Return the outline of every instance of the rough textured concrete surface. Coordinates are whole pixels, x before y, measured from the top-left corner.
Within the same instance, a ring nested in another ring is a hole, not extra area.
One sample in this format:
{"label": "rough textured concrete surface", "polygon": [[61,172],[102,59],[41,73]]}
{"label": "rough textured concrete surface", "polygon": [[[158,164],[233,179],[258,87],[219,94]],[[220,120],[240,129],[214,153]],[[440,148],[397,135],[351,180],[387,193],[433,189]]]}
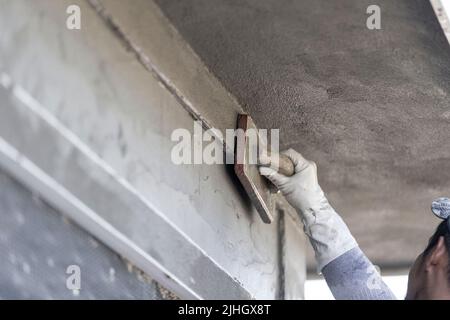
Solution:
{"label": "rough textured concrete surface", "polygon": [[[158,4],[211,70],[253,117],[258,126],[264,128],[281,128],[282,146],[296,148],[318,164],[320,182],[335,207],[343,216],[362,247],[373,261],[383,267],[401,268],[409,265],[422,248],[436,223],[430,212],[431,201],[438,196],[450,194],[450,48],[429,2],[425,0],[370,1],[366,0],[313,1],[273,0],[157,0]],[[381,8],[382,31],[366,29],[366,10],[369,4],[378,4]]]}

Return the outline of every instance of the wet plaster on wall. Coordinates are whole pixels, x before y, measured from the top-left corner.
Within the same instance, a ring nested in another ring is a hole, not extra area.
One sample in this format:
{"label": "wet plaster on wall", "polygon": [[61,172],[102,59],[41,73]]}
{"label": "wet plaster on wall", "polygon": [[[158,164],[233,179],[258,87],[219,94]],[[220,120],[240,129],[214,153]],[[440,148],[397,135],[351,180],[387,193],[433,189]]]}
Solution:
{"label": "wet plaster on wall", "polygon": [[[364,250],[380,266],[396,268],[407,267],[423,247],[436,223],[428,210],[433,197],[449,195],[450,179],[450,63],[450,48],[429,2],[425,0],[368,1],[354,0],[327,1],[257,0],[222,1],[218,0],[156,0],[160,7],[210,69],[253,117],[258,126],[264,128],[281,128],[282,147],[294,147],[318,163],[320,182],[336,208],[343,216]],[[366,9],[371,3],[381,6],[382,30],[367,30],[366,25]],[[308,266],[313,267],[311,254]]]}

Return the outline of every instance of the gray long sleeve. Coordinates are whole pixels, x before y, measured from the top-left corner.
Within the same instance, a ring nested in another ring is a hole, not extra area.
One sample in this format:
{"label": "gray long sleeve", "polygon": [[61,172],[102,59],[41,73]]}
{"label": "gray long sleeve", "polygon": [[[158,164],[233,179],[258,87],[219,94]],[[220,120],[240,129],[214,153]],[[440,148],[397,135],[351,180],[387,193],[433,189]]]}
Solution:
{"label": "gray long sleeve", "polygon": [[332,261],[322,269],[322,273],[335,299],[340,300],[396,300],[395,296],[383,281],[380,275],[374,266],[364,254],[359,247],[355,247]]}

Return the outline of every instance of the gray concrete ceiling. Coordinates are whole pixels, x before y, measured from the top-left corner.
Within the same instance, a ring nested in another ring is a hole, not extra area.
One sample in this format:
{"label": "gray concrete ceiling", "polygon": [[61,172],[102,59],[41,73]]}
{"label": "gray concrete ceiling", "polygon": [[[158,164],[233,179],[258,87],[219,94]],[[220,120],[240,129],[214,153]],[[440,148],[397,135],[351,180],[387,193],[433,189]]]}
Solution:
{"label": "gray concrete ceiling", "polygon": [[[369,1],[365,0],[226,0],[156,0],[164,12],[211,70],[252,116],[260,128],[281,128],[282,146],[296,149],[318,164],[320,182],[335,208],[340,212],[364,250],[375,263],[383,267],[402,268],[407,266],[424,247],[437,221],[432,215],[429,208],[433,198],[450,193],[450,49],[428,0]],[[366,25],[366,7],[377,3],[381,8],[382,30],[367,30]]]}

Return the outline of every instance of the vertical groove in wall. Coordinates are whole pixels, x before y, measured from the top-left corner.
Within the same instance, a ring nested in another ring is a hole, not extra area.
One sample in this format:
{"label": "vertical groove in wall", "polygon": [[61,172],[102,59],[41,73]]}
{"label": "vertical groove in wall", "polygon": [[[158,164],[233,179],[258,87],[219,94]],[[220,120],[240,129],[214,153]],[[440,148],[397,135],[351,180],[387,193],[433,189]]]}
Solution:
{"label": "vertical groove in wall", "polygon": [[278,281],[278,286],[277,299],[281,300],[285,300],[285,265],[286,243],[285,220],[285,213],[282,209],[278,209],[278,265],[279,274]]}

